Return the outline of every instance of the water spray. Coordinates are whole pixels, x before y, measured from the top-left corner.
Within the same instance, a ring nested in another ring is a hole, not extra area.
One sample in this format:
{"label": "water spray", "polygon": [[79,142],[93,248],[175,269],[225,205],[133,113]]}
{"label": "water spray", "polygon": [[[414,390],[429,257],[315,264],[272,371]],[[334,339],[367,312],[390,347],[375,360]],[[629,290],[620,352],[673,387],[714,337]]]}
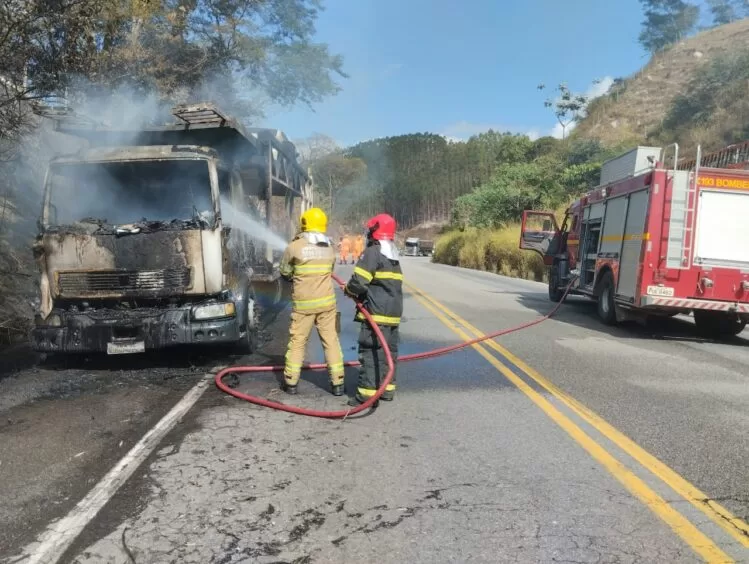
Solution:
{"label": "water spray", "polygon": [[268,244],[273,250],[280,251],[284,251],[289,243],[261,222],[233,206],[227,199],[222,197],[220,201],[223,218],[226,224],[241,231],[254,238],[260,239]]}

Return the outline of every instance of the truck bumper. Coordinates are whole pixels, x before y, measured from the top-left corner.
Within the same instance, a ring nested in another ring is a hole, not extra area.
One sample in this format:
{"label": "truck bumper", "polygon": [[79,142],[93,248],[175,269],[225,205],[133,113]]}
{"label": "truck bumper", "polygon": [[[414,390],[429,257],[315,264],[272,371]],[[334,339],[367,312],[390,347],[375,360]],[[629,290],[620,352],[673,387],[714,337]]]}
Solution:
{"label": "truck bumper", "polygon": [[749,303],[686,298],[644,296],[640,299],[642,307],[651,308],[678,309],[690,310],[695,309],[703,309],[708,310],[742,314],[742,315],[749,314]]}
{"label": "truck bumper", "polygon": [[189,307],[183,309],[130,311],[100,310],[73,314],[67,313],[62,314],[62,326],[57,327],[46,325],[35,327],[32,331],[32,348],[37,352],[59,353],[107,352],[114,354],[160,349],[176,345],[232,343],[240,339],[239,323],[237,317],[198,321],[192,320]]}

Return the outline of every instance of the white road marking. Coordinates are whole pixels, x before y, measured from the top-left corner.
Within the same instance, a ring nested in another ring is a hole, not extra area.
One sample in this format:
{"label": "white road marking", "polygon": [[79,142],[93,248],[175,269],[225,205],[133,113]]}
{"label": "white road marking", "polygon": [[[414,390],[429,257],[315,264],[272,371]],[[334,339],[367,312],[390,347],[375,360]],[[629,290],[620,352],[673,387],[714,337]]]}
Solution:
{"label": "white road marking", "polygon": [[156,425],[143,436],[140,440],[65,517],[49,525],[36,541],[24,549],[21,556],[10,561],[28,564],[55,564],[83,530],[150,454],[166,435],[192,407],[200,398],[206,390],[213,377],[209,375],[191,389]]}

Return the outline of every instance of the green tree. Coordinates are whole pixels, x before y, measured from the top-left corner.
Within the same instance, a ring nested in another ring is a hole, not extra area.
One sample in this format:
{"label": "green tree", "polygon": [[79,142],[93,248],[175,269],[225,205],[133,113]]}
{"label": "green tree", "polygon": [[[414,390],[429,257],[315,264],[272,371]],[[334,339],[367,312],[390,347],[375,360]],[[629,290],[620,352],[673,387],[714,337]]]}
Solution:
{"label": "green tree", "polygon": [[715,26],[726,24],[739,19],[736,2],[732,0],[708,0],[708,4],[712,17]]}
{"label": "green tree", "polygon": [[651,53],[657,52],[689,35],[695,28],[699,19],[700,10],[698,6],[682,0],[639,0],[644,9],[645,18],[639,40],[643,47]]}
{"label": "green tree", "polygon": [[[557,120],[562,128],[562,139],[565,139],[567,128],[573,123],[577,121],[581,118],[589,99],[585,95],[573,93],[564,82],[557,87],[559,94],[556,99],[547,99],[544,103],[545,107],[552,109]],[[546,87],[540,84],[538,89],[542,90]]]}
{"label": "green tree", "polygon": [[10,0],[0,6],[0,51],[4,78],[23,90],[25,99],[37,99],[53,93],[105,97],[122,85],[127,85],[138,98],[153,93],[164,99],[165,103],[182,102],[207,97],[243,116],[258,116],[269,99],[275,105],[288,106],[298,103],[310,105],[338,92],[337,77],[344,76],[341,57],[330,53],[326,45],[314,42],[315,22],[321,8],[320,0],[118,0],[48,0],[41,2]]}
{"label": "green tree", "polygon": [[366,164],[362,159],[355,157],[347,157],[339,151],[336,151],[321,157],[310,164],[317,189],[324,200],[324,205],[331,216],[335,214],[338,197],[343,190],[350,187],[363,178],[366,173]]}
{"label": "green tree", "polygon": [[556,205],[561,191],[556,172],[553,167],[543,162],[535,161],[523,163],[507,164],[500,166],[490,180],[471,193],[457,198],[454,213],[454,220],[460,227],[498,228],[518,220],[523,210]]}
{"label": "green tree", "polygon": [[533,147],[531,153],[531,158],[537,158],[542,156],[556,153],[560,147],[560,142],[557,138],[550,136],[539,137],[533,144]]}

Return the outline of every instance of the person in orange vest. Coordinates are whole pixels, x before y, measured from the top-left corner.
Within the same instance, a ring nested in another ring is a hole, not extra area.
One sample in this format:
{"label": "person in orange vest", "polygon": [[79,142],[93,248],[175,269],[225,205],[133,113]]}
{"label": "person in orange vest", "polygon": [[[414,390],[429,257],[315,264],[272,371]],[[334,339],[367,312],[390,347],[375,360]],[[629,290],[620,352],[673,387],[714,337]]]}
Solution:
{"label": "person in orange vest", "polygon": [[364,239],[362,235],[358,235],[354,241],[353,248],[353,262],[354,264],[359,260],[363,253],[364,249]]}
{"label": "person in orange vest", "polygon": [[348,236],[343,236],[340,243],[340,264],[348,264],[348,258],[351,252],[351,242]]}

